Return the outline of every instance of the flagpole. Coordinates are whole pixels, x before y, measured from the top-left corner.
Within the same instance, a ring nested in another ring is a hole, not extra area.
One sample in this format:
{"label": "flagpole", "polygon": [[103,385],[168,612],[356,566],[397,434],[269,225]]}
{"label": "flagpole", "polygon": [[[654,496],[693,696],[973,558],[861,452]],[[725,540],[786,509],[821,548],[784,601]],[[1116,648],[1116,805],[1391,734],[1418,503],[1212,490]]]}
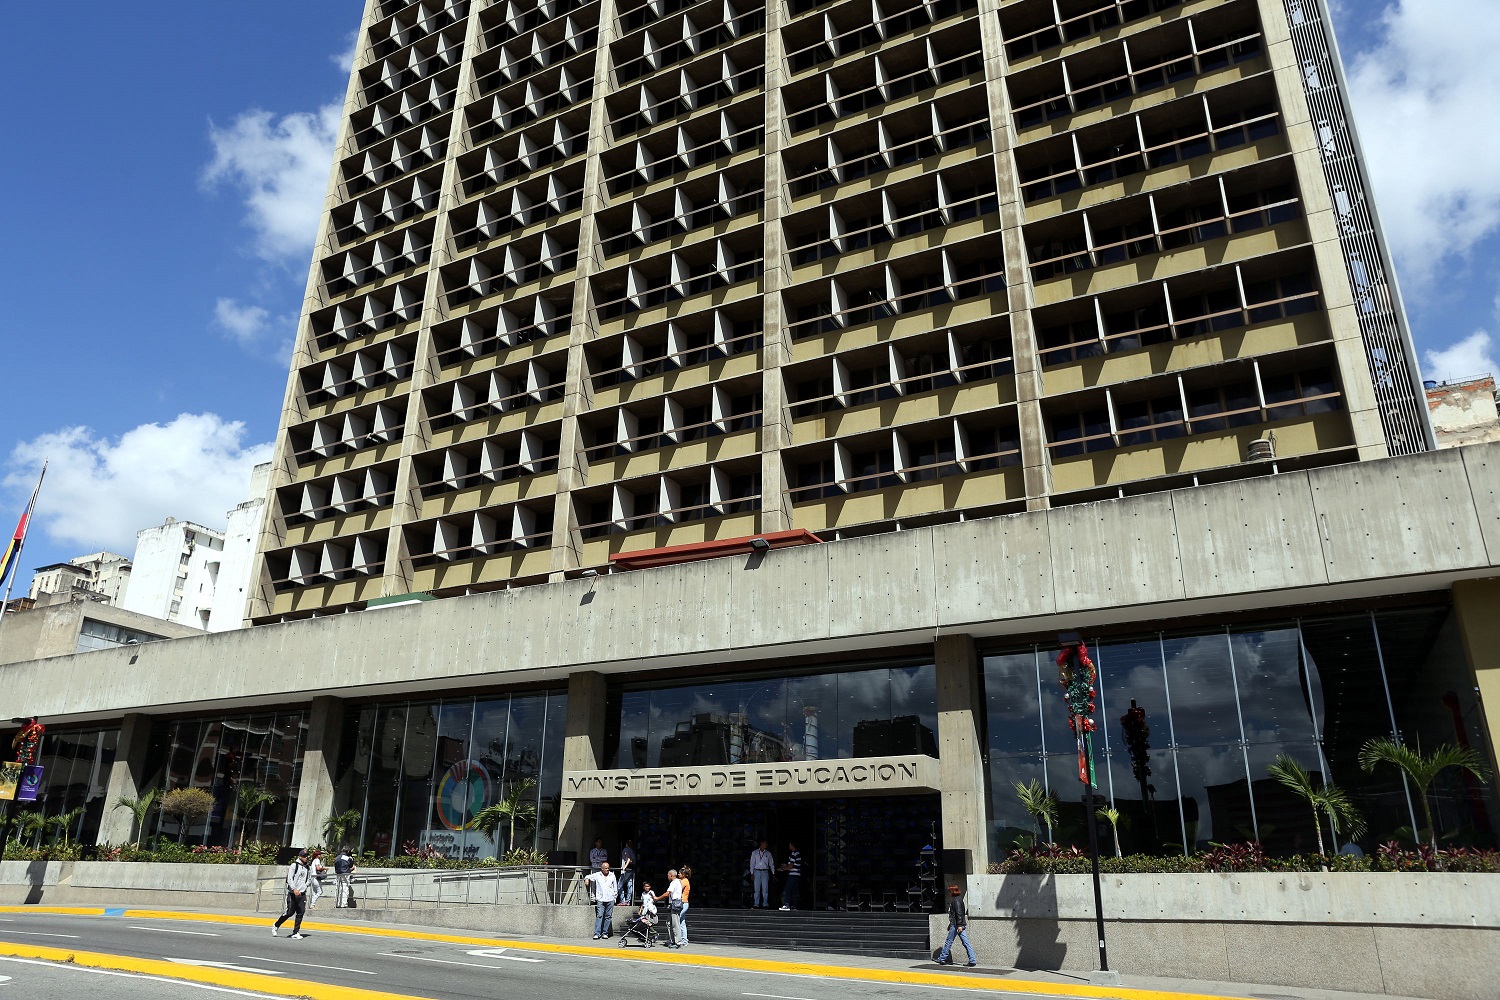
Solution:
{"label": "flagpole", "polygon": [[14,582],[20,571],[21,559],[26,539],[28,535],[38,496],[44,480],[49,462],[45,461],[24,517],[24,525],[6,585],[3,603],[0,603],[0,634],[3,634],[4,624],[9,613],[9,608]]}

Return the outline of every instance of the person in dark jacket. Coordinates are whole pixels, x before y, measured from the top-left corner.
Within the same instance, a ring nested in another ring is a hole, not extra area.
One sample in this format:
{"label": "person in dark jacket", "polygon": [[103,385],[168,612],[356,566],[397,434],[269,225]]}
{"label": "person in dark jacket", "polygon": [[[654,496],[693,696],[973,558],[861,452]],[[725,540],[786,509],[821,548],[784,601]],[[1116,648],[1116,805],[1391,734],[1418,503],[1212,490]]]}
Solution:
{"label": "person in dark jacket", "polygon": [[967,967],[977,967],[977,958],[967,935],[968,913],[959,885],[949,885],[950,896],[948,905],[949,927],[945,943],[937,957],[938,964],[952,964],[951,951],[955,938],[961,940],[967,953]]}

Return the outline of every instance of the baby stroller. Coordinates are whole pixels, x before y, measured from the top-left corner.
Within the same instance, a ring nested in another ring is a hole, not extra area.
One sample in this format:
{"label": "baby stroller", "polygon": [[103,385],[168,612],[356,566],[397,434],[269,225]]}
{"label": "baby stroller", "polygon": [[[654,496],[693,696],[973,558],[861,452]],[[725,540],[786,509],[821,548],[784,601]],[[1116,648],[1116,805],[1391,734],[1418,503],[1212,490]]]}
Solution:
{"label": "baby stroller", "polygon": [[637,913],[621,931],[619,945],[624,948],[633,942],[648,948],[653,947],[656,942],[656,928],[659,917],[654,914]]}

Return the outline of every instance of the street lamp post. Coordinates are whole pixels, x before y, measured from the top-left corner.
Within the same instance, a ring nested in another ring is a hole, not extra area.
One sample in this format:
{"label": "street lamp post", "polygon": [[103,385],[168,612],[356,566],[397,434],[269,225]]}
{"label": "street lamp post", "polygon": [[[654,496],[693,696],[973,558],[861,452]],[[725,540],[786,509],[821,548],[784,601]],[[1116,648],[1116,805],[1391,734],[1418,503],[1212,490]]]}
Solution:
{"label": "street lamp post", "polygon": [[1069,711],[1069,725],[1077,744],[1079,777],[1083,787],[1082,797],[1088,834],[1094,894],[1096,930],[1100,973],[1108,973],[1109,969],[1102,904],[1099,858],[1096,790],[1097,784],[1093,756],[1093,733],[1097,730],[1094,719],[1097,673],[1081,637],[1077,632],[1059,633],[1060,652],[1057,661],[1060,682]]}

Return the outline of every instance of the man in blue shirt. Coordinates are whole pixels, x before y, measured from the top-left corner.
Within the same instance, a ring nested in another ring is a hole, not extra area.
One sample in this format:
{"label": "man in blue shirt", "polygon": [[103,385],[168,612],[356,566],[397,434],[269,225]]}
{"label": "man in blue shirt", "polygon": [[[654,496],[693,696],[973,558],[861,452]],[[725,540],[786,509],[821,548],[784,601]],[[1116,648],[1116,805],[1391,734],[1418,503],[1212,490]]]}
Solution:
{"label": "man in blue shirt", "polygon": [[800,900],[800,884],[802,872],[802,858],[795,842],[788,842],[788,850],[787,861],[780,867],[786,878],[783,893],[783,905],[779,908],[783,911],[795,910],[799,908]]}

